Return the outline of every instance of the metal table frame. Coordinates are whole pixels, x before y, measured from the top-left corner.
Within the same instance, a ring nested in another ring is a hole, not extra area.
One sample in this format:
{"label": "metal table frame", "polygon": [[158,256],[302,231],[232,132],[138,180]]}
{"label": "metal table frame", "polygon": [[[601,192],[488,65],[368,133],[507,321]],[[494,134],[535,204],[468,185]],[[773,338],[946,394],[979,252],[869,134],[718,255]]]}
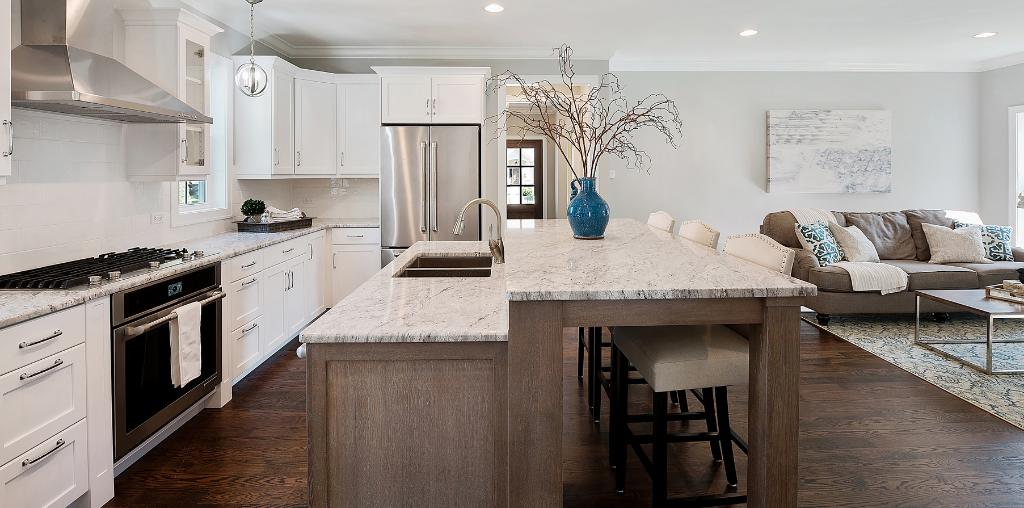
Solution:
{"label": "metal table frame", "polygon": [[[987,320],[985,340],[925,340],[920,337],[921,307],[922,294],[916,291],[916,317],[914,339],[914,343],[940,355],[960,362],[987,374],[1017,374],[1024,373],[1024,369],[1011,369],[1003,370],[993,369],[993,343],[1024,343],[1024,339],[993,339],[993,328],[995,319],[1024,319],[1024,313],[993,314],[988,312],[981,311],[975,308],[929,295],[924,295],[928,299],[955,306],[977,315],[984,316]],[[986,363],[984,367],[966,359],[933,346],[940,344],[986,344]]]}

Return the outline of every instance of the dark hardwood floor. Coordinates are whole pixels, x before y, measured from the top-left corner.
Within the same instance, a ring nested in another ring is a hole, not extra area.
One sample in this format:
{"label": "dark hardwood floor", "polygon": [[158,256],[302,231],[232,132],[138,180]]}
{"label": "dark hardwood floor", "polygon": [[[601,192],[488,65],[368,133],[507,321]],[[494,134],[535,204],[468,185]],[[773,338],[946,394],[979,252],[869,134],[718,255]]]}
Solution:
{"label": "dark hardwood floor", "polygon": [[[800,507],[1024,507],[1024,432],[854,346],[804,323],[802,329],[801,429],[800,446]],[[294,356],[295,342],[235,387],[234,399],[224,409],[204,411],[116,479],[116,496],[107,506],[152,508],[227,506],[293,507],[306,505],[304,361]],[[650,483],[631,451],[625,494],[614,493],[613,473],[607,464],[607,398],[601,424],[595,424],[586,406],[586,386],[576,378],[575,330],[566,330],[564,373],[564,498],[566,507],[648,507]],[[706,443],[674,446],[670,452],[670,490],[676,493],[726,492],[723,470],[713,462]],[[735,429],[746,436],[746,393],[739,387],[731,390],[731,411]],[[640,406],[647,406],[646,386],[634,386],[631,393]],[[745,459],[739,453],[740,489],[745,488]]]}

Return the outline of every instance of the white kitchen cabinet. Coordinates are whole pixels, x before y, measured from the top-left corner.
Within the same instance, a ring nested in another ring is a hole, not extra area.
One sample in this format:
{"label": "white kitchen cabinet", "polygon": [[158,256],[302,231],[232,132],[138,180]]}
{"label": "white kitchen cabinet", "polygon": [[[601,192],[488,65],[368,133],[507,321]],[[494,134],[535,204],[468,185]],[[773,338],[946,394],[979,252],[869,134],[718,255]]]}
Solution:
{"label": "white kitchen cabinet", "polygon": [[[333,83],[301,77],[295,77],[295,174],[334,176],[337,171],[337,159],[338,97],[337,86]],[[333,79],[332,75],[327,75],[325,79]]]}
{"label": "white kitchen cabinet", "polygon": [[380,270],[380,247],[376,245],[332,245],[332,307],[346,297]]}
{"label": "white kitchen cabinet", "polygon": [[84,306],[77,306],[50,314],[0,330],[0,375],[4,374],[79,344],[85,342],[85,334],[86,314]]}
{"label": "white kitchen cabinet", "polygon": [[233,379],[243,375],[262,361],[264,356],[262,336],[266,331],[261,325],[264,318],[260,317],[230,332],[229,339],[232,362],[232,370],[230,374]]}
{"label": "white kitchen cabinet", "polygon": [[326,308],[326,284],[324,283],[326,243],[326,232],[322,231],[311,236],[307,243],[307,253],[304,269],[305,309],[306,318],[309,322],[320,316]]}
{"label": "white kitchen cabinet", "polygon": [[490,72],[490,68],[474,67],[442,68],[438,67],[388,67],[374,66],[373,70],[381,77],[381,124],[482,124],[484,119],[485,83]]}
{"label": "white kitchen cabinet", "polygon": [[88,429],[84,420],[46,439],[40,444],[0,468],[0,508],[65,508],[88,491],[89,483]]}
{"label": "white kitchen cabinet", "polygon": [[[278,57],[256,56],[255,60],[268,74],[268,87],[259,97],[248,97],[235,87],[234,94],[234,131],[235,163],[238,169],[238,179],[249,179],[291,178],[294,174],[295,86],[295,75],[300,69]],[[233,56],[233,64],[235,68],[249,61],[249,56]]]}
{"label": "white kitchen cabinet", "polygon": [[[284,326],[287,332],[284,341],[299,333],[308,322],[305,301],[305,260],[303,256],[286,262],[288,277],[288,284],[285,288],[283,314]],[[284,342],[270,342],[268,346],[268,354],[281,346]]]}
{"label": "white kitchen cabinet", "polygon": [[279,344],[287,339],[289,331],[286,327],[284,313],[286,293],[289,285],[289,277],[288,268],[285,262],[266,269],[264,275],[265,284],[264,293],[264,300],[265,310],[262,317],[262,323],[259,336],[260,344],[259,349],[260,361],[270,354],[268,348],[272,343]]}
{"label": "white kitchen cabinet", "polygon": [[[0,185],[6,184],[7,179],[12,173],[13,131],[11,104],[11,38],[7,37],[0,40],[0,120],[3,124],[3,128],[0,132],[0,154]],[[4,33],[11,33],[12,23],[12,11],[11,0],[0,0],[0,26]]]}
{"label": "white kitchen cabinet", "polygon": [[380,177],[380,90],[376,78],[369,76],[348,77],[337,84],[338,128],[338,176],[347,177]]}
{"label": "white kitchen cabinet", "polygon": [[[224,30],[184,9],[118,9],[125,23],[125,64],[204,115],[210,115],[210,85],[211,75],[208,55],[211,37]],[[189,179],[205,179],[210,173],[210,162],[211,125],[199,123],[166,124],[129,124],[127,128],[127,167],[129,179],[135,181],[151,181]]]}
{"label": "white kitchen cabinet", "polygon": [[230,295],[227,314],[224,318],[229,321],[229,329],[234,330],[252,321],[262,314],[263,302],[263,289],[262,285],[263,273],[258,273],[230,283],[228,290]]}

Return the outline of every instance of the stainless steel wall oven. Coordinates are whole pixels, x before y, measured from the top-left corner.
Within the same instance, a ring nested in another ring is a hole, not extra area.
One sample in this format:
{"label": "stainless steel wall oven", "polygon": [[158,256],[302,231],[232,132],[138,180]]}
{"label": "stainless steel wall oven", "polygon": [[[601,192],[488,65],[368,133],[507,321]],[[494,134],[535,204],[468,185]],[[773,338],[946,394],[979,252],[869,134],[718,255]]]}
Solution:
{"label": "stainless steel wall oven", "polygon": [[[216,389],[221,377],[222,343],[222,309],[224,293],[220,287],[220,263],[188,271],[112,295],[112,329],[114,436],[115,460],[120,459],[176,417]],[[170,371],[170,322],[176,309],[192,302],[203,302],[201,327],[202,375],[178,389],[172,385]]]}

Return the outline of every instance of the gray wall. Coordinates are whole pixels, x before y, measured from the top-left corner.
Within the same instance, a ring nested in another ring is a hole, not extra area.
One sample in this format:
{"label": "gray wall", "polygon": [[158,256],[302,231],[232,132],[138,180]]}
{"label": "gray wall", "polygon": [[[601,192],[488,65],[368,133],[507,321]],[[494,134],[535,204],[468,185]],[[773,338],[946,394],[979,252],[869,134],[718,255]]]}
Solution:
{"label": "gray wall", "polygon": [[[622,72],[618,74],[633,101],[650,93],[664,93],[677,102],[684,122],[684,134],[675,151],[653,130],[641,131],[634,141],[655,161],[648,174],[629,171],[619,159],[613,157],[607,166],[618,174],[602,191],[611,204],[613,217],[629,217],[645,221],[650,213],[663,208],[678,220],[704,219],[726,235],[757,231],[766,213],[798,207],[816,207],[844,211],[874,211],[925,208],[979,210],[978,132],[980,75],[976,73],[847,73],[763,72]],[[766,194],[766,111],[772,109],[884,109],[892,112],[893,180],[892,194]]]}
{"label": "gray wall", "polygon": [[1008,107],[1024,105],[1024,64],[981,73],[980,108],[980,147],[981,151],[979,180],[981,200],[980,211],[986,222],[997,224],[1013,224],[1010,212],[1012,204],[1010,196],[1010,169],[1009,122]]}

